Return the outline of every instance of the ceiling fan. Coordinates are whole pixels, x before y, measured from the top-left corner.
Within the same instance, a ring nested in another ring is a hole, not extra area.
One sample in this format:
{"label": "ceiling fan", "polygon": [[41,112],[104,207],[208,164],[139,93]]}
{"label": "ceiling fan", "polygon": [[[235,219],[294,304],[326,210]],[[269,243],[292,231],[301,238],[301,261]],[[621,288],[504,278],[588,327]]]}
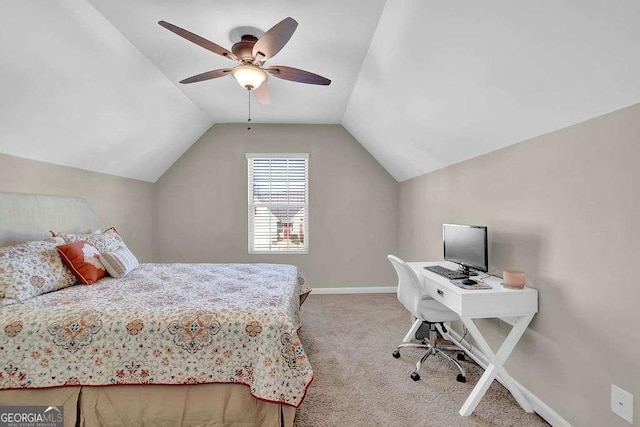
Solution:
{"label": "ceiling fan", "polygon": [[302,83],[320,85],[329,85],[331,80],[313,73],[292,67],[276,65],[263,68],[264,63],[278,53],[287,43],[296,29],[298,24],[293,18],[287,17],[263,34],[259,39],[253,35],[243,35],[240,41],[234,44],[230,51],[204,38],[165,21],[159,21],[158,24],[180,36],[212,52],[230,59],[238,64],[234,67],[211,70],[179,81],[184,84],[203,81],[225,76],[231,74],[243,88],[253,92],[259,102],[267,106],[270,102],[269,90],[266,81],[269,74],[277,78]]}

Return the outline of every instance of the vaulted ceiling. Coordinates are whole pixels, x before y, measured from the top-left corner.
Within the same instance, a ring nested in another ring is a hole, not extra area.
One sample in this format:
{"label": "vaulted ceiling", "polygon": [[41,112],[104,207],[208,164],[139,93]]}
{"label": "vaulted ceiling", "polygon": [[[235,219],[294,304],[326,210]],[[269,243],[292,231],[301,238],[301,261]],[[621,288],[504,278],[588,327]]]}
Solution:
{"label": "vaulted ceiling", "polygon": [[289,1],[176,0],[48,0],[9,0],[0,2],[0,48],[0,152],[23,157],[154,182],[213,124],[247,120],[247,93],[230,76],[184,86],[178,81],[201,72],[233,65],[230,61],[199,47],[157,25],[161,19],[194,32],[228,49],[239,38],[239,27],[252,27],[265,31],[288,15],[300,23],[289,43],[266,64],[289,65],[331,78],[331,86],[314,86],[270,78],[271,104],[264,107],[252,101],[252,119],[258,123],[335,123],[343,125],[396,179],[400,181],[640,102],[640,3],[633,0],[512,1],[358,0]]}

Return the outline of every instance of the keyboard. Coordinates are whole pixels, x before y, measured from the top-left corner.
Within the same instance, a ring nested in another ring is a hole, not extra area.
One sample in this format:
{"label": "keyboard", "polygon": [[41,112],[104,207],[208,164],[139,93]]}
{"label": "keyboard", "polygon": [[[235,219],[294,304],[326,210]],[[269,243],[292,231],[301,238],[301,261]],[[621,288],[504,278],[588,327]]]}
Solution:
{"label": "keyboard", "polygon": [[449,279],[453,280],[454,279],[463,279],[468,277],[467,275],[459,271],[455,270],[451,270],[447,268],[437,265],[433,265],[435,266],[431,266],[423,267],[427,270]]}

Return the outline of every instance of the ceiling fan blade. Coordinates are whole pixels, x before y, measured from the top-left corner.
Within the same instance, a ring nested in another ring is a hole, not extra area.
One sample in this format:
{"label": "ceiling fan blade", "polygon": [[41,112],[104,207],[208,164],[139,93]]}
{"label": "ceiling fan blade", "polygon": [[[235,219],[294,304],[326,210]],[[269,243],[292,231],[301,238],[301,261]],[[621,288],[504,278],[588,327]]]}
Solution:
{"label": "ceiling fan blade", "polygon": [[263,62],[277,54],[285,45],[289,40],[297,28],[298,23],[292,17],[287,17],[267,31],[254,45],[252,54],[257,61]]}
{"label": "ceiling fan blade", "polygon": [[290,67],[275,65],[264,70],[278,78],[302,83],[318,85],[330,85],[331,80],[316,74],[306,71]]}
{"label": "ceiling fan blade", "polygon": [[268,86],[266,82],[263,82],[258,88],[252,91],[254,94],[256,98],[261,105],[269,105],[270,103],[270,92]]}
{"label": "ceiling fan blade", "polygon": [[158,24],[165,28],[186,39],[210,51],[222,56],[227,57],[238,62],[238,58],[230,51],[202,37],[165,21],[159,21]]}
{"label": "ceiling fan blade", "polygon": [[180,83],[185,84],[203,81],[217,78],[222,77],[230,73],[232,69],[226,68],[224,69],[218,69],[199,74],[180,81]]}

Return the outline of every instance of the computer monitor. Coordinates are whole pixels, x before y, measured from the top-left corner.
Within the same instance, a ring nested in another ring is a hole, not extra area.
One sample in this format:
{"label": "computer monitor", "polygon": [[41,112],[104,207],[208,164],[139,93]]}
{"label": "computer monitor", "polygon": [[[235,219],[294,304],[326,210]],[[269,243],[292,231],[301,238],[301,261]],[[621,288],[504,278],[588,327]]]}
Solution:
{"label": "computer monitor", "polygon": [[444,259],[460,265],[460,268],[465,274],[470,275],[469,269],[478,270],[484,272],[488,272],[488,251],[487,228],[486,226],[452,224],[443,224],[443,235]]}

